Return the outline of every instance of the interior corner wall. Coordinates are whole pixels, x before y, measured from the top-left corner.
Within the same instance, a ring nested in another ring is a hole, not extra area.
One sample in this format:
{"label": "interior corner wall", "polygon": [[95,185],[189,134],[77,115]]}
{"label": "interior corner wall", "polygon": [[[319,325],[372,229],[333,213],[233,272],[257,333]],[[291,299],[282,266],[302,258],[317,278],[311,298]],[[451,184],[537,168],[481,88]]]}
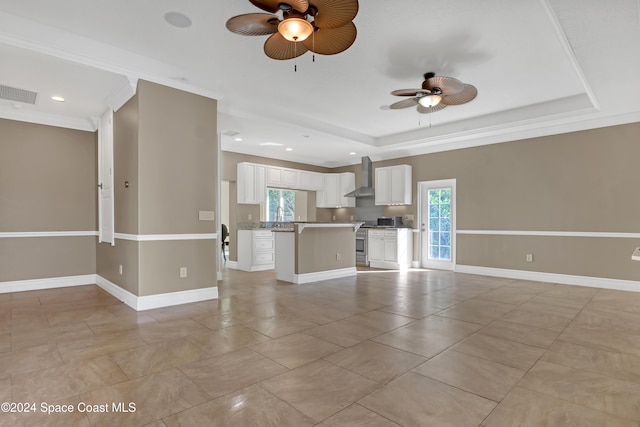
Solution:
{"label": "interior corner wall", "polygon": [[[217,240],[210,238],[202,239],[198,236],[216,233],[215,221],[199,220],[199,211],[216,211],[217,171],[217,104],[215,100],[140,80],[136,95],[114,114],[114,172],[116,245],[98,244],[98,274],[137,296],[146,296],[214,287],[217,283]],[[179,240],[160,238],[150,241],[144,240],[150,236],[161,236],[180,235]],[[180,278],[180,270],[187,267],[187,277]],[[123,274],[119,273],[119,265],[123,265]]]}
{"label": "interior corner wall", "polygon": [[[413,205],[390,208],[385,214],[413,214],[418,221],[417,182],[455,178],[457,198],[457,265],[471,266],[636,281],[640,280],[640,263],[631,260],[631,253],[640,243],[638,238],[616,237],[615,233],[634,235],[639,232],[640,200],[637,196],[637,161],[640,157],[640,123],[628,124],[451,151],[400,158],[375,163],[374,168],[398,164],[412,164]],[[526,262],[526,254],[533,254],[534,262]],[[573,236],[566,233],[587,233],[587,236]],[[541,235],[525,235],[528,231]],[[553,236],[554,232],[566,235]],[[462,231],[481,232],[471,234]]]}
{"label": "interior corner wall", "polygon": [[[138,215],[138,194],[139,190],[138,169],[139,154],[138,149],[138,95],[135,95],[114,114],[113,120],[114,150],[114,224],[116,236],[116,243],[113,247],[110,243],[97,243],[97,274],[134,295],[139,296],[139,242],[118,238],[118,235],[131,235],[135,236],[139,234]],[[119,266],[122,266],[122,274],[120,274]]]}
{"label": "interior corner wall", "polygon": [[[0,216],[0,283],[5,282],[95,274],[95,234],[97,222],[96,170],[97,134],[93,132],[80,131],[16,121],[0,119]],[[8,237],[8,233],[19,233],[30,237]],[[59,232],[63,236],[46,236],[47,232]]]}

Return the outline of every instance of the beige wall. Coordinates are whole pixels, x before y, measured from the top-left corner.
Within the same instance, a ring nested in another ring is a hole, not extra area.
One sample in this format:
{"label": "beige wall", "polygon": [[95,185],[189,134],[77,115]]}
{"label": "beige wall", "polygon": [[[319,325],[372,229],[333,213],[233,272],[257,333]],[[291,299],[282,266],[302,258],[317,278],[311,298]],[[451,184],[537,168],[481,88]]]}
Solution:
{"label": "beige wall", "polygon": [[[139,242],[129,240],[117,239],[115,247],[108,243],[99,243],[96,250],[97,254],[97,274],[131,293],[135,295],[139,295],[138,289],[139,285]],[[122,265],[122,274],[119,273],[119,266]]]}
{"label": "beige wall", "polygon": [[52,237],[0,238],[0,282],[84,275],[95,273],[96,259],[95,252],[96,238],[92,236],[87,236],[75,237]]}
{"label": "beige wall", "polygon": [[[457,182],[457,230],[487,230],[609,232],[639,233],[640,198],[635,197],[637,161],[640,157],[640,123],[626,125],[551,136],[439,153],[397,159],[375,163],[374,168],[396,164],[410,164],[413,168],[413,205],[385,208],[385,215],[417,215],[417,182],[454,178]],[[640,280],[640,264],[630,260],[632,250],[640,243],[634,239],[613,239],[570,237],[554,238],[536,238],[517,236],[458,235],[457,264],[634,280]],[[527,252],[534,254],[534,263],[524,263]]]}
{"label": "beige wall", "polygon": [[[0,232],[95,231],[97,222],[96,173],[96,155],[97,141],[95,133],[0,119]],[[83,237],[50,237],[0,238],[0,282],[91,274],[95,273],[95,236]]]}
{"label": "beige wall", "polygon": [[[140,243],[140,284],[139,295],[143,296],[192,289],[197,289],[217,286],[217,277],[216,252],[217,244],[215,240],[185,240],[183,241],[153,241]],[[187,277],[179,278],[179,270],[181,266],[187,268]]]}
{"label": "beige wall", "polygon": [[114,114],[113,126],[114,136],[114,222],[116,232],[128,234],[139,234],[139,211],[138,206],[139,190],[138,167],[139,158],[138,135],[138,97],[135,96]]}
{"label": "beige wall", "polygon": [[97,139],[94,133],[0,119],[0,231],[87,231],[96,230],[97,207],[96,190],[96,157]]}
{"label": "beige wall", "polygon": [[217,153],[216,100],[146,82],[142,80],[139,84],[139,150],[140,154],[139,169],[139,221],[141,234],[190,233],[215,233],[215,221],[199,221],[198,211],[212,211],[216,210]]}
{"label": "beige wall", "polygon": [[[295,268],[295,274],[304,274],[353,267],[355,264],[355,233],[353,229],[339,228],[305,228],[302,233],[295,233],[297,258]],[[340,254],[340,260],[337,259],[337,254]]]}
{"label": "beige wall", "polygon": [[[199,234],[216,232],[215,221],[199,221],[199,211],[216,211],[217,167],[217,102],[211,99],[139,80],[137,94],[114,115],[116,204],[118,208],[115,220],[116,233],[148,234]],[[138,296],[143,296],[215,286],[217,279],[216,253],[217,243],[213,240],[177,240],[145,242],[133,242],[117,239],[115,246],[101,244],[98,253],[98,274]],[[186,278],[179,278],[179,269],[187,266],[188,274]],[[118,274],[118,266],[123,264],[123,275]],[[129,189],[124,186],[124,181],[129,181]]]}

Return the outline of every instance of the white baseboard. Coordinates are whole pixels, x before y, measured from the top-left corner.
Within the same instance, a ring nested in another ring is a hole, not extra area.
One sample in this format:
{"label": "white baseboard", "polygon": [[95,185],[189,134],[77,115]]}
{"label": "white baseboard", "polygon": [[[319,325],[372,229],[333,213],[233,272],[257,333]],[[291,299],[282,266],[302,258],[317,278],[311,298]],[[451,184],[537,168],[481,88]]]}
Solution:
{"label": "white baseboard", "polygon": [[97,285],[135,310],[140,311],[189,303],[214,299],[218,299],[218,290],[217,286],[205,288],[174,292],[145,296],[137,296],[98,275],[96,281]]}
{"label": "white baseboard", "polygon": [[227,268],[235,269],[238,270],[238,262],[236,261],[227,260],[224,264]]}
{"label": "white baseboard", "polygon": [[353,276],[357,275],[357,269],[354,267],[318,272],[302,274],[294,274],[293,279],[293,283],[297,284],[301,284],[319,281],[345,277]]}
{"label": "white baseboard", "polygon": [[228,268],[250,272],[254,272],[263,271],[273,270],[275,268],[275,264],[255,265],[250,266],[249,269],[244,268],[240,268],[239,263],[236,261],[226,261],[226,267]]}
{"label": "white baseboard", "polygon": [[57,288],[96,284],[96,274],[88,274],[86,275],[82,275],[59,277],[12,281],[0,282],[0,293],[6,293]]}
{"label": "white baseboard", "polygon": [[385,261],[371,261],[370,259],[370,267],[375,268],[395,270],[406,270],[412,266],[413,262],[410,263],[412,264],[401,264],[393,262]]}
{"label": "white baseboard", "polygon": [[96,274],[83,275],[13,281],[0,282],[0,294],[5,293],[29,291],[87,285],[96,285],[127,305],[138,311],[207,300],[218,298],[218,287],[213,287],[168,293],[139,297]]}
{"label": "white baseboard", "polygon": [[456,265],[454,272],[516,279],[556,283],[617,290],[627,291],[640,292],[640,282],[627,280],[570,275],[540,272],[519,270],[504,269],[487,267],[464,265]]}

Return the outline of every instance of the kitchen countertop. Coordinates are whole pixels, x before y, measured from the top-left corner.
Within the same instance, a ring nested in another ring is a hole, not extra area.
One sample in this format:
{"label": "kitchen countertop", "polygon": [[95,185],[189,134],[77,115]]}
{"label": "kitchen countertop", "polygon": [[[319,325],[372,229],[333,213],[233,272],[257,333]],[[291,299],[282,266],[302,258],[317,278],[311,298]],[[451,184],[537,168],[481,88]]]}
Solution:
{"label": "kitchen countertop", "polygon": [[353,228],[355,232],[363,224],[360,222],[336,223],[319,223],[299,222],[295,222],[293,227],[276,227],[269,229],[273,232],[292,232],[296,231],[301,234],[305,228]]}

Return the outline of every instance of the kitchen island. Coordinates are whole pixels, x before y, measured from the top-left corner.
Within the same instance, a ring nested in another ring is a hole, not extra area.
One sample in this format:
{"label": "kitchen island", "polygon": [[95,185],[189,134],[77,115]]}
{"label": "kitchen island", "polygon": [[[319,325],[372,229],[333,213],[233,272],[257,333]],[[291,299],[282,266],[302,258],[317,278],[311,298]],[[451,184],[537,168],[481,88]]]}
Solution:
{"label": "kitchen island", "polygon": [[355,258],[355,233],[362,223],[294,223],[293,228],[283,229],[274,229],[275,243],[275,266],[277,279],[292,283],[299,284],[356,275]]}

